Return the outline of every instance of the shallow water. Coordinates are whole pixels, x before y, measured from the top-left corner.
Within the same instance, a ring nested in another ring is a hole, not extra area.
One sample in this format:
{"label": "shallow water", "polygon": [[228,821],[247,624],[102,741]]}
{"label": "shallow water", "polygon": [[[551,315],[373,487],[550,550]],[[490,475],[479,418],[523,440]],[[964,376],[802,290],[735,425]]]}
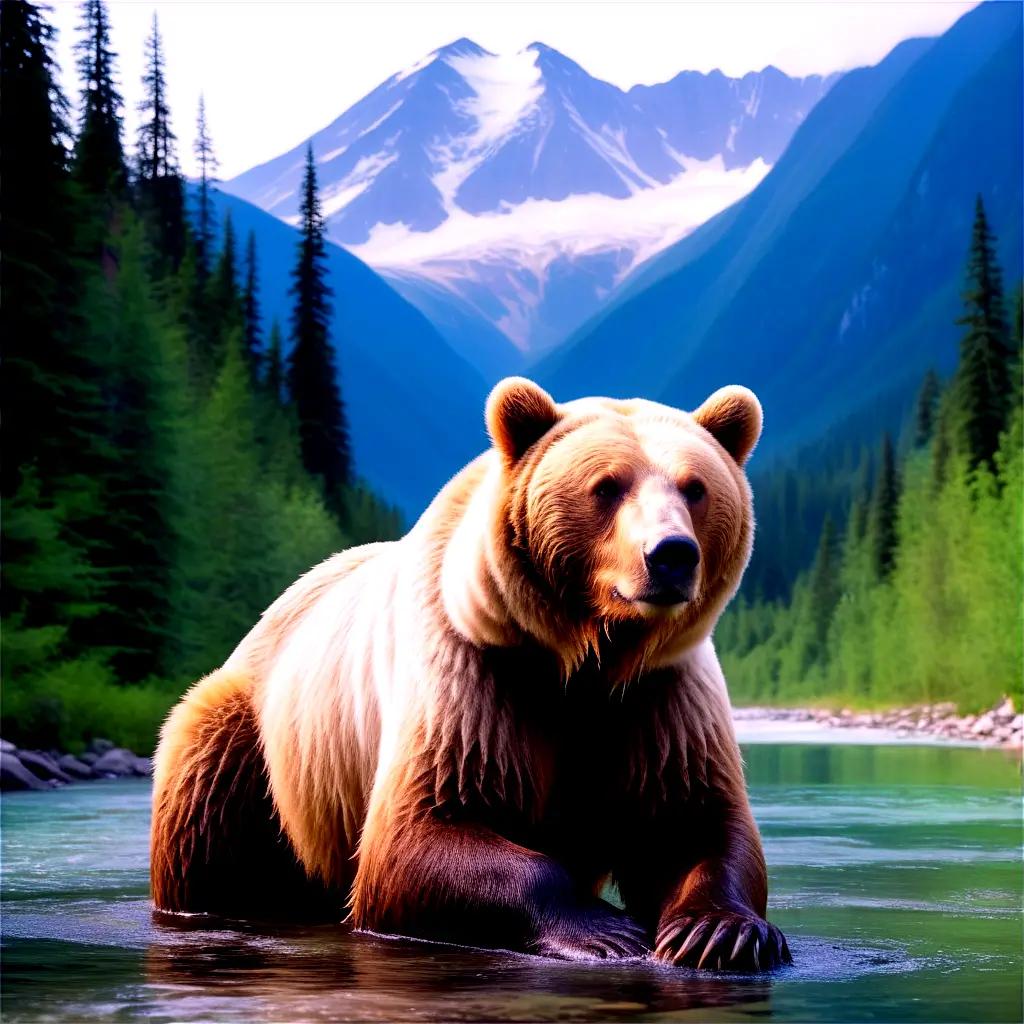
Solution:
{"label": "shallow water", "polygon": [[643,961],[585,965],[351,934],[340,926],[265,929],[196,917],[163,924],[153,920],[147,898],[148,783],[125,781],[70,787],[54,793],[7,794],[2,801],[3,1020],[292,1021],[496,1021],[685,1020],[718,1021],[1021,1021],[1022,833],[1018,759],[1002,752],[927,746],[756,745],[745,750],[754,805],[765,839],[772,884],[771,918],[787,932],[796,964],[765,977],[725,977],[663,967]]}

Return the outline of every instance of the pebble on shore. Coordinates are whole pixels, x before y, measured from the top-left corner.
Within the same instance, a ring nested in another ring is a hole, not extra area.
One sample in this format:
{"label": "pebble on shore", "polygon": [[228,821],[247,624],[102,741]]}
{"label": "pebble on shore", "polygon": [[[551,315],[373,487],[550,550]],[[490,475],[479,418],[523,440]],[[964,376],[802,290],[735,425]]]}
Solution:
{"label": "pebble on shore", "polygon": [[873,728],[894,731],[900,736],[927,735],[949,740],[968,741],[985,745],[1020,750],[1024,744],[1024,715],[1017,713],[1012,698],[1006,697],[998,705],[979,715],[958,715],[954,704],[948,702],[907,707],[881,712],[855,712],[847,707],[840,710],[751,707],[735,709],[735,717],[739,719],[754,719],[769,718],[782,721],[815,722],[834,728]]}
{"label": "pebble on shore", "polygon": [[92,741],[88,750],[78,757],[57,751],[21,750],[9,741],[0,740],[0,791],[43,790],[55,788],[78,781],[131,777],[147,777],[151,775],[151,761],[123,748],[118,748],[110,740],[98,738]]}

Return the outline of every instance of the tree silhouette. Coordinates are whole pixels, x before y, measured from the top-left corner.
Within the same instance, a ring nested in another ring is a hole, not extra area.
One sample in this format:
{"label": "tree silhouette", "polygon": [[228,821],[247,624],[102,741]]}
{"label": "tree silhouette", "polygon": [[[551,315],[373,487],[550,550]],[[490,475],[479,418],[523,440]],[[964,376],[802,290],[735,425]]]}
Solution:
{"label": "tree silhouette", "polygon": [[262,346],[262,333],[259,300],[258,273],[255,232],[250,230],[247,240],[245,266],[245,280],[242,299],[244,322],[243,348],[247,364],[254,382],[259,378]]}
{"label": "tree silhouette", "polygon": [[157,16],[154,12],[151,32],[146,41],[145,70],[142,80],[143,98],[138,107],[142,118],[138,134],[138,187],[140,204],[151,220],[158,234],[158,248],[172,269],[178,267],[184,254],[185,241],[184,204],[183,184],[179,173],[175,149],[176,138],[170,126],[170,114],[167,99],[163,46]]}
{"label": "tree silhouette", "polygon": [[1006,320],[1001,272],[995,255],[995,239],[989,227],[981,196],[976,201],[975,217],[967,271],[967,288],[964,294],[965,313],[958,322],[967,328],[960,347],[960,361],[953,385],[955,416],[961,444],[972,466],[991,463],[1005,425],[1013,388],[1012,356]]}
{"label": "tree silhouette", "polygon": [[311,474],[322,479],[326,494],[334,500],[339,487],[350,481],[351,465],[346,420],[329,333],[330,314],[330,290],[326,282],[325,228],[319,198],[313,149],[310,144],[307,154],[300,209],[301,235],[291,291],[295,301],[292,316],[292,346],[288,363],[289,390],[298,415],[304,465]]}
{"label": "tree silhouette", "polygon": [[214,237],[214,215],[210,191],[210,181],[218,166],[208,128],[204,95],[200,93],[197,117],[197,133],[194,145],[194,152],[199,162],[200,174],[197,202],[196,221],[194,228],[197,280],[200,287],[204,285],[211,271]]}
{"label": "tree silhouette", "polygon": [[75,47],[82,86],[79,131],[74,150],[73,166],[76,179],[86,191],[94,196],[122,196],[126,188],[127,178],[122,142],[121,97],[115,81],[115,54],[109,45],[109,18],[104,0],[85,0],[82,7],[81,37]]}

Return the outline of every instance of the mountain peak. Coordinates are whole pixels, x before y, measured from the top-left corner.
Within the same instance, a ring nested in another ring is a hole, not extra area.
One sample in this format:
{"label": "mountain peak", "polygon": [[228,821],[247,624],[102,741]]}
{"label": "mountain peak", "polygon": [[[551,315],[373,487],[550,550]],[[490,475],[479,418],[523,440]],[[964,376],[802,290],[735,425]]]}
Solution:
{"label": "mountain peak", "polygon": [[[492,53],[463,36],[431,52],[381,84],[316,136],[323,207],[330,237],[379,267],[428,280],[432,295],[444,288],[489,321],[494,329],[525,350],[543,347],[575,327],[628,269],[752,188],[774,161],[817,98],[813,90],[737,88],[738,81],[692,73],[662,85],[623,90],[592,75],[566,55],[538,39],[516,52]],[[300,154],[291,152],[234,180],[225,187],[289,221],[298,216]]]}
{"label": "mountain peak", "polygon": [[479,56],[494,56],[474,41],[466,37],[460,38],[434,51],[432,56],[436,58]]}

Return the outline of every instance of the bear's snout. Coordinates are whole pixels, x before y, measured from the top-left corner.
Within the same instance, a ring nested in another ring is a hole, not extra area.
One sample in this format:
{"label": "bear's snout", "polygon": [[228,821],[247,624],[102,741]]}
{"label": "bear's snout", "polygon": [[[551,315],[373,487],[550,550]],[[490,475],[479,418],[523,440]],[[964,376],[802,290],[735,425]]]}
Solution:
{"label": "bear's snout", "polygon": [[647,603],[667,605],[679,603],[690,599],[700,558],[700,548],[693,538],[683,535],[672,535],[662,539],[650,550],[646,552],[644,556],[650,582],[650,588],[643,598]]}

